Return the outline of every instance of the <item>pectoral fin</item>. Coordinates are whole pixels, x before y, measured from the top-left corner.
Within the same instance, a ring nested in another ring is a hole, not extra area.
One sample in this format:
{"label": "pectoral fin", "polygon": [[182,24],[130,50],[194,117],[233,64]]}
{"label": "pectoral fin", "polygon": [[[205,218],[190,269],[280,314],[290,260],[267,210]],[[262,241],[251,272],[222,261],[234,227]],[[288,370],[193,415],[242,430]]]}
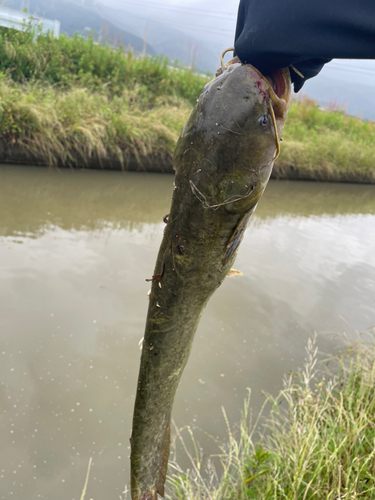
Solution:
{"label": "pectoral fin", "polygon": [[227,277],[233,277],[242,276],[243,274],[243,273],[235,269],[232,269],[228,272]]}
{"label": "pectoral fin", "polygon": [[255,209],[255,206],[253,209],[242,217],[236,227],[227,245],[224,260],[225,264],[231,256],[235,253],[239,245],[242,240],[247,226],[250,218]]}

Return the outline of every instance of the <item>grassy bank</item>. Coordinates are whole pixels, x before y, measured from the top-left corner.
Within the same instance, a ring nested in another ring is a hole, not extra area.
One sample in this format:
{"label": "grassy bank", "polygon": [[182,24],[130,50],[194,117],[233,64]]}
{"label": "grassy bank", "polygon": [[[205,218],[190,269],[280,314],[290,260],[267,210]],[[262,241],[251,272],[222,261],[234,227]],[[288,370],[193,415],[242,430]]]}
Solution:
{"label": "grassy bank", "polygon": [[67,90],[62,90],[37,84],[16,84],[6,79],[0,83],[0,136],[11,146],[15,147],[48,165],[63,164],[77,166],[89,166],[91,159],[95,158],[105,167],[109,166],[107,161],[117,159],[125,169],[131,155],[138,157],[140,162],[150,155],[159,155],[169,162],[179,132],[182,128],[190,109],[188,102],[182,98],[161,96],[155,99],[152,106],[145,105],[141,87],[136,86],[131,90],[125,90],[119,95],[110,95],[105,89],[90,91],[78,85],[73,86]]}
{"label": "grassy bank", "polygon": [[117,164],[126,169],[131,154],[140,161],[155,154],[168,164],[178,135],[196,98],[207,79],[196,75],[190,70],[169,66],[166,57],[137,58],[120,47],[116,52],[110,47],[96,44],[93,38],[86,40],[78,35],[71,39],[63,35],[57,40],[50,36],[38,35],[31,30],[22,33],[0,27],[0,135],[7,158],[28,154],[31,160],[53,165],[89,166],[94,158],[104,167],[111,166],[110,160],[118,160]]}
{"label": "grassy bank", "polygon": [[346,176],[354,180],[363,178],[375,183],[375,123],[348,116],[342,111],[325,111],[320,109],[316,102],[306,98],[298,102],[293,102],[290,109],[283,137],[282,150],[276,169],[281,175],[292,166],[304,174],[311,175],[317,179],[339,180]]}
{"label": "grassy bank", "polygon": [[[231,499],[288,500],[330,500],[362,498],[369,500],[375,498],[375,340],[372,336],[369,343],[354,343],[342,354],[332,359],[327,370],[326,364],[316,362],[316,347],[313,340],[307,346],[308,359],[303,371],[298,374],[291,374],[286,378],[283,389],[276,398],[267,396],[270,412],[267,419],[260,418],[254,422],[250,418],[249,408],[250,400],[245,401],[242,421],[239,430],[234,434],[229,429],[229,443],[221,447],[218,455],[209,460],[192,459],[192,468],[184,472],[177,466],[171,467],[169,476],[170,500],[227,500]],[[220,467],[212,467],[215,462],[220,462]],[[261,431],[256,429],[261,421]]]}
{"label": "grassy bank", "polygon": [[[3,150],[0,154],[1,161],[23,161],[26,154],[31,160],[53,165],[91,166],[93,161],[104,167],[112,167],[114,161],[122,168],[127,168],[131,157],[135,158],[139,165],[147,168],[148,159],[157,157],[171,171],[171,157],[177,137],[207,79],[186,69],[170,66],[165,58],[136,58],[121,48],[115,52],[110,47],[95,44],[93,39],[85,40],[78,35],[73,38],[62,36],[57,40],[51,37],[38,36],[30,30],[22,33],[0,27],[0,142]],[[306,100],[292,104],[284,134],[281,155],[275,167],[275,176],[286,177],[375,182],[375,124],[346,116],[343,112],[321,111],[313,101]]]}

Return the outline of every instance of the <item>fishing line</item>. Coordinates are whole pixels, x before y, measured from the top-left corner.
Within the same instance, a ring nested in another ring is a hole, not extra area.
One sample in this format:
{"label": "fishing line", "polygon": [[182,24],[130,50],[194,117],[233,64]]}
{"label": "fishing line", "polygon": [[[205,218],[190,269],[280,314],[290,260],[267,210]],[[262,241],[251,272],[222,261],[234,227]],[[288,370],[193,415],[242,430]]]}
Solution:
{"label": "fishing line", "polygon": [[177,216],[170,221],[168,219],[167,224],[171,224],[173,222],[180,216],[182,212],[182,208],[181,207],[180,211]]}
{"label": "fishing line", "polygon": [[221,128],[228,131],[238,135],[245,135],[245,134],[242,130],[241,128],[242,133],[238,132],[235,131],[222,125],[221,124]]}
{"label": "fishing line", "polygon": [[[248,192],[244,195],[240,196],[241,195],[233,195],[223,202],[219,204],[209,205],[206,197],[195,185],[191,179],[189,182],[193,193],[196,198],[202,203],[203,208],[210,208],[216,211],[221,207],[244,199],[248,197],[252,193],[254,189],[254,185],[250,185]],[[200,197],[196,194],[199,193]]]}
{"label": "fishing line", "polygon": [[295,70],[296,74],[302,78],[304,78],[304,75],[292,64],[291,63],[290,67],[294,72]]}

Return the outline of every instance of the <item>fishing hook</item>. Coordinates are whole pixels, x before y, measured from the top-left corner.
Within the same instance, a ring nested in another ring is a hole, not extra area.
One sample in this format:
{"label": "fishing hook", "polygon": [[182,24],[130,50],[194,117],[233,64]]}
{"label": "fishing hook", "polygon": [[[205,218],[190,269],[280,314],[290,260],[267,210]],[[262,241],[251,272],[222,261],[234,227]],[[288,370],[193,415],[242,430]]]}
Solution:
{"label": "fishing hook", "polygon": [[275,131],[276,145],[277,148],[276,155],[273,161],[274,161],[279,157],[280,153],[280,142],[278,134],[277,125],[275,116],[272,104],[272,102],[269,107],[270,112],[274,128]]}
{"label": "fishing hook", "polygon": [[223,60],[224,55],[228,52],[236,50],[233,48],[235,47],[230,47],[222,52],[220,56],[221,63],[221,67],[224,72],[227,68],[227,66],[224,62],[224,58]]}

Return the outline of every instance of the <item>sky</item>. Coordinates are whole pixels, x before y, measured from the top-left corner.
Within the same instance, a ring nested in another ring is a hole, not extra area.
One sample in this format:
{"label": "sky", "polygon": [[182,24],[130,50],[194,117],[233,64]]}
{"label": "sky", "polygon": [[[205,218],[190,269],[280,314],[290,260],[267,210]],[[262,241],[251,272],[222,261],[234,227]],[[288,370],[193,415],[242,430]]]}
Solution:
{"label": "sky", "polygon": [[223,47],[226,48],[233,45],[238,5],[238,0],[217,1],[211,0],[202,1],[192,0],[164,0],[160,1],[150,0],[98,0],[98,3],[112,7],[120,10],[129,11],[133,13],[146,15],[176,28],[185,33],[206,40],[222,43]]}

